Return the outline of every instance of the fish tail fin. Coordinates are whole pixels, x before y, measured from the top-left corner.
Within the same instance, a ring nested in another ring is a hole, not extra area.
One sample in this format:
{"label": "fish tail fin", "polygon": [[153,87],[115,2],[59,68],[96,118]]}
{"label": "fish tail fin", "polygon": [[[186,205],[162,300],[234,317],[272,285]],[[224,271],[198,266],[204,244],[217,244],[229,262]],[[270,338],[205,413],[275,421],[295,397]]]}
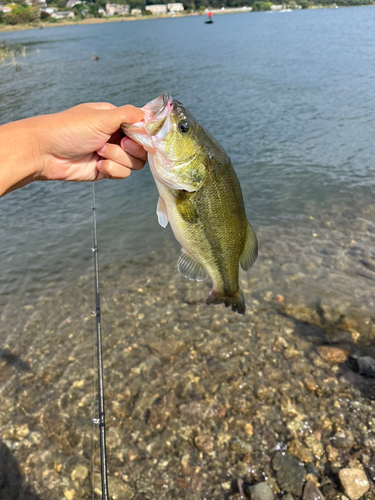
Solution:
{"label": "fish tail fin", "polygon": [[206,305],[215,304],[219,304],[224,303],[226,307],[231,306],[233,312],[237,312],[244,315],[246,308],[244,297],[241,289],[239,287],[238,291],[231,295],[224,295],[217,291],[213,289],[210,292],[206,300]]}

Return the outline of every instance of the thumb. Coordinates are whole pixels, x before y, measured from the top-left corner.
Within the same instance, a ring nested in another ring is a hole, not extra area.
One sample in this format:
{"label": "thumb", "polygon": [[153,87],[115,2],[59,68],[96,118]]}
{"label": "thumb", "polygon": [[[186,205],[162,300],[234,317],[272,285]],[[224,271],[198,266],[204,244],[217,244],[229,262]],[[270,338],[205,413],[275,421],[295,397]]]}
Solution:
{"label": "thumb", "polygon": [[144,118],[144,113],[141,109],[131,105],[125,105],[120,107],[116,108],[101,110],[101,115],[102,122],[106,128],[106,132],[112,134],[118,130],[119,130],[122,124],[133,124],[142,121]]}

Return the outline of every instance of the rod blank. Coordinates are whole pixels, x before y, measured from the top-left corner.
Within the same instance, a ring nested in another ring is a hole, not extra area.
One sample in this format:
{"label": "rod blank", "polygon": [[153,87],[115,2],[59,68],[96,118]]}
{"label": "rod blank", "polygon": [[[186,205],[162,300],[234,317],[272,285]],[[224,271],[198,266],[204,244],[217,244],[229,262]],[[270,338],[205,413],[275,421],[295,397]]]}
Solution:
{"label": "rod blank", "polygon": [[95,184],[92,182],[92,201],[93,223],[93,247],[95,283],[95,294],[96,308],[95,312],[96,318],[97,345],[98,377],[99,418],[100,446],[101,472],[102,494],[102,500],[108,500],[108,486],[107,469],[106,450],[105,427],[104,387],[103,374],[102,351],[101,325],[100,304],[99,270],[97,237],[96,216],[95,191]]}

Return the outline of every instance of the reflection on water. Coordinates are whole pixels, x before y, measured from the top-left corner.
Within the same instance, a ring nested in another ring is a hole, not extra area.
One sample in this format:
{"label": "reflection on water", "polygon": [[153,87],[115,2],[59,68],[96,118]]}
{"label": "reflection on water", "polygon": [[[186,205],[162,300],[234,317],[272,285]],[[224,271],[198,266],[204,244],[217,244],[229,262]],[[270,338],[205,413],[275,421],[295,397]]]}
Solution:
{"label": "reflection on water", "polygon": [[[342,468],[364,469],[369,479],[375,477],[374,375],[375,237],[372,170],[374,117],[368,109],[374,39],[372,31],[363,29],[375,15],[371,8],[293,12],[288,16],[265,14],[220,16],[209,33],[199,18],[49,29],[9,34],[9,41],[28,45],[30,67],[18,74],[0,73],[0,105],[3,121],[55,110],[89,99],[143,104],[166,89],[184,103],[226,147],[240,176],[247,210],[260,241],[259,257],[251,272],[240,276],[248,308],[243,318],[220,306],[207,307],[204,303],[210,283],[194,283],[180,277],[175,269],[179,249],[169,230],[159,228],[155,214],[157,192],[147,168],[124,182],[98,183],[98,232],[100,257],[110,495],[120,499],[238,499],[242,489],[248,496],[250,485],[265,481],[278,494],[287,491],[300,498],[305,484],[315,483],[328,500],[343,494],[337,475]],[[0,201],[1,252],[0,319],[0,460],[10,466],[0,472],[1,484],[11,484],[7,499],[89,499],[100,490],[98,442],[93,449],[95,351],[94,292],[91,246],[91,186],[39,183],[10,194]],[[101,57],[96,63],[91,60],[92,49]]]}

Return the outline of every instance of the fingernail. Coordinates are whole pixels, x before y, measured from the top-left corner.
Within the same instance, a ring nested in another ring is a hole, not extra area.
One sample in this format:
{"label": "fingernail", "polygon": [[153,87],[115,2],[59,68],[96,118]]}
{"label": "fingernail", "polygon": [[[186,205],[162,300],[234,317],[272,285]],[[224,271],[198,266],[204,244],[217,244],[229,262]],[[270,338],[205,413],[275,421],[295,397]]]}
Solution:
{"label": "fingernail", "polygon": [[97,166],[96,167],[98,171],[100,171],[102,163],[103,163],[103,160],[99,160],[101,161],[97,162]]}
{"label": "fingernail", "polygon": [[102,152],[103,154],[106,148],[106,143],[103,147],[98,150],[97,149],[97,154],[99,154],[99,156]]}

